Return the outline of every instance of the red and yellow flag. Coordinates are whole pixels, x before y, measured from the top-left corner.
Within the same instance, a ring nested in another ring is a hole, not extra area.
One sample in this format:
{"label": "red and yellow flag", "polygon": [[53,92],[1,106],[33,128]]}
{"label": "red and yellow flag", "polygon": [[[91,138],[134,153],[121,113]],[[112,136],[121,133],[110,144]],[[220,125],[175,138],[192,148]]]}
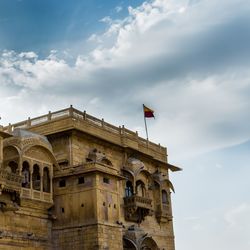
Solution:
{"label": "red and yellow flag", "polygon": [[151,109],[147,107],[143,104],[144,116],[144,117],[149,118],[153,118],[151,117],[155,118],[154,113],[155,112]]}

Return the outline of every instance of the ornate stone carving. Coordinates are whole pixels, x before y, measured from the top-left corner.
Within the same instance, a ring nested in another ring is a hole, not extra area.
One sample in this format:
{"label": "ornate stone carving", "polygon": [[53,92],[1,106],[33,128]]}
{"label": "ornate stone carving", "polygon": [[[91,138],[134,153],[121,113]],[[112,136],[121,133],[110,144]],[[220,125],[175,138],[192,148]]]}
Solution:
{"label": "ornate stone carving", "polygon": [[159,223],[162,222],[167,222],[172,220],[172,216],[170,206],[169,204],[161,204],[163,205],[158,205],[156,209],[156,216],[157,220]]}
{"label": "ornate stone carving", "polygon": [[58,164],[54,156],[50,142],[48,141],[46,137],[32,132],[26,131],[22,129],[17,129],[13,131],[13,137],[5,139],[3,143],[3,145],[5,152],[5,159],[23,158],[27,157],[31,159],[44,162],[52,163],[57,167],[55,168],[60,169]]}
{"label": "ornate stone carving", "polygon": [[19,210],[19,205],[15,202],[11,202],[5,203],[7,202],[1,202],[0,200],[0,210],[3,212],[11,211],[15,211]]}
{"label": "ornate stone carving", "polygon": [[[145,232],[143,229],[136,225],[133,225],[127,228],[129,229],[125,231],[123,237],[125,245],[124,249],[134,249],[149,250],[147,249],[154,250],[159,250],[159,249],[156,243],[153,239],[151,235]],[[127,240],[132,243],[134,243],[131,245],[130,243],[130,247],[126,248],[126,242]],[[131,246],[133,245],[134,247]]]}
{"label": "ornate stone carving", "polygon": [[10,137],[12,138],[5,139],[3,143],[4,148],[5,147],[10,146],[15,146],[19,148],[21,148],[21,143],[20,139],[15,137]]}
{"label": "ornate stone carving", "polygon": [[174,187],[171,181],[161,172],[157,169],[155,173],[152,174],[153,180],[157,182],[162,188],[166,188],[166,187],[171,189],[174,193],[175,192]]}
{"label": "ornate stone carving", "polygon": [[5,160],[12,158],[20,156],[19,155],[19,154],[17,150],[17,149],[12,146],[8,146],[10,147],[5,147],[3,151],[3,156]]}
{"label": "ornate stone carving", "polygon": [[143,162],[138,159],[131,157],[129,158],[128,158],[127,162],[124,168],[124,169],[130,171],[128,172],[132,172],[135,177],[139,172],[145,168],[144,164],[143,163]]}
{"label": "ornate stone carving", "polygon": [[2,212],[11,211],[15,211],[19,209],[20,201],[20,193],[9,189],[6,189],[2,184],[1,186],[0,204],[0,209]]}
{"label": "ornate stone carving", "polygon": [[51,157],[47,151],[39,147],[35,146],[31,148],[25,152],[25,156],[32,158],[39,161],[40,159],[40,161],[51,162]]}
{"label": "ornate stone carving", "polygon": [[40,146],[45,148],[49,150],[50,151],[52,151],[52,147],[48,140],[43,136],[30,132],[23,130],[18,129],[18,130],[13,132],[13,137],[5,139],[3,143],[3,147],[11,146],[15,146],[15,147],[20,149],[20,151],[25,151],[30,147],[35,145],[36,146]]}
{"label": "ornate stone carving", "polygon": [[129,197],[124,197],[124,202],[125,216],[126,220],[133,221],[139,223],[140,223],[144,220],[147,215],[152,215],[152,200],[148,198],[144,197],[136,196],[138,195],[134,195]]}
{"label": "ornate stone carving", "polygon": [[0,169],[0,192],[4,189],[10,190],[18,192],[20,192],[22,177],[20,175],[12,173],[10,173],[6,170],[4,169]]}
{"label": "ornate stone carving", "polygon": [[106,157],[105,153],[102,152],[97,150],[96,148],[95,148],[90,151],[86,160],[88,161],[97,162],[104,163],[104,164],[112,166],[112,162]]}
{"label": "ornate stone carving", "polygon": [[[159,223],[171,221],[172,219],[172,217],[170,205],[168,202],[169,198],[169,192],[168,190],[169,188],[173,190],[174,192],[174,188],[172,184],[168,178],[158,169],[152,174],[153,179],[157,183],[152,186],[152,189],[156,190],[155,191],[155,192],[159,192],[159,199],[157,199],[157,204],[155,214],[156,218]],[[163,193],[164,191],[166,196],[164,201],[163,197]]]}

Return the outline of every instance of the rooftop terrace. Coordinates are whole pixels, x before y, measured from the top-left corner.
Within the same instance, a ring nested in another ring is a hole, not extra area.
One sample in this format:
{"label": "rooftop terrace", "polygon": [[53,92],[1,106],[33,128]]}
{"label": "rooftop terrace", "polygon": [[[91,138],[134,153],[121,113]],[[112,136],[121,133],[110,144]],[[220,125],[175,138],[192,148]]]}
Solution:
{"label": "rooftop terrace", "polygon": [[73,129],[79,130],[115,144],[125,147],[131,148],[137,150],[150,156],[160,161],[165,162],[167,161],[167,153],[166,148],[161,146],[160,144],[156,144],[150,141],[138,136],[138,133],[130,130],[122,126],[117,127],[111,124],[104,121],[104,119],[99,119],[88,114],[84,110],[84,112],[77,110],[71,106],[65,109],[54,112],[49,112],[48,114],[34,118],[28,118],[27,120],[13,124],[10,124],[2,129],[4,132],[11,133],[17,128],[22,129],[26,129],[43,135],[47,135],[68,130]]}

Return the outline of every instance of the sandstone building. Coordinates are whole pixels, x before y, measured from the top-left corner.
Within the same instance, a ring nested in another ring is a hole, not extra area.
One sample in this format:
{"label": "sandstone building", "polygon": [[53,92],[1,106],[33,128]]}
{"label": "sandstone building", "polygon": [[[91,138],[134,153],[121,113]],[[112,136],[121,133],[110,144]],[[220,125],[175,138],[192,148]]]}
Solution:
{"label": "sandstone building", "polygon": [[138,134],[123,127],[116,127],[72,107],[62,110],[12,125],[0,128],[0,249],[8,250],[25,249],[88,250],[100,249],[111,250],[128,249],[132,250],[147,249],[174,250],[174,236],[170,193],[174,189],[169,179],[169,170],[176,171],[181,169],[168,163],[166,148],[139,137]]}

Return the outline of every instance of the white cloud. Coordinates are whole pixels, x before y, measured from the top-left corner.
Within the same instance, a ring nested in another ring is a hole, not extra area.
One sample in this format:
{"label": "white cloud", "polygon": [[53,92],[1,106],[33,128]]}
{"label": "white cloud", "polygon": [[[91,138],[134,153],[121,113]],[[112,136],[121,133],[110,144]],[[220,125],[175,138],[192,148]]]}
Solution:
{"label": "white cloud", "polygon": [[22,58],[33,59],[37,59],[38,55],[35,53],[31,51],[29,52],[23,52],[18,55]]}
{"label": "white cloud", "polygon": [[116,12],[118,13],[122,11],[123,9],[123,7],[121,6],[116,6],[115,9]]}
{"label": "white cloud", "polygon": [[[10,105],[15,105],[8,101],[9,95],[20,100],[20,105],[25,102],[32,103],[42,95],[47,97],[46,107],[57,107],[62,103],[84,106],[98,113],[102,104],[109,108],[113,112],[106,112],[108,119],[117,122],[117,115],[123,116],[131,128],[139,129],[140,135],[144,134],[139,114],[134,120],[135,112],[142,112],[134,108],[146,102],[156,110],[157,120],[153,122],[149,121],[151,138],[162,143],[170,146],[173,153],[186,152],[182,155],[203,152],[243,142],[249,138],[249,119],[245,115],[249,107],[249,99],[247,94],[250,89],[249,58],[246,52],[250,40],[246,35],[244,23],[238,20],[249,18],[245,14],[249,8],[245,1],[223,1],[219,3],[213,0],[207,1],[192,1],[157,0],[146,2],[136,8],[129,7],[129,15],[122,20],[112,20],[109,16],[101,19],[108,24],[108,30],[101,35],[94,34],[89,38],[89,42],[96,42],[98,46],[87,54],[78,56],[75,62],[70,64],[65,60],[60,59],[58,51],[52,51],[48,57],[42,59],[32,51],[19,53],[12,51],[4,51],[0,59],[0,76],[2,97],[1,106],[6,102]],[[120,106],[125,108],[117,110],[112,106]],[[93,105],[93,100],[98,100],[99,105]],[[11,115],[6,114],[6,118],[12,119]],[[163,137],[158,131],[164,131]]]}
{"label": "white cloud", "polygon": [[101,43],[102,41],[100,37],[96,34],[92,34],[88,39],[89,42],[94,42]]}
{"label": "white cloud", "polygon": [[105,17],[101,19],[100,18],[100,22],[102,22],[110,25],[111,23],[112,25],[112,18],[111,20],[110,16],[107,16]]}
{"label": "white cloud", "polygon": [[[156,0],[145,3],[137,8],[129,8],[129,15],[121,20],[113,20],[110,16],[101,20],[107,24],[107,30],[100,34],[92,34],[87,41],[95,48],[85,54],[79,54],[73,63],[61,58],[60,51],[53,50],[45,59],[31,51],[27,52],[3,51],[0,57],[0,91],[1,123],[15,122],[52,111],[67,107],[71,104],[96,116],[105,118],[108,122],[118,125],[124,124],[128,127],[138,131],[141,136],[145,135],[141,105],[144,103],[155,110],[156,120],[147,119],[150,139],[169,147],[170,162],[174,159],[181,161],[183,156],[197,154],[241,143],[249,139],[250,77],[249,69],[250,65],[249,4],[246,0],[196,0],[190,1]],[[244,196],[243,185],[238,185],[239,191],[232,184],[238,181],[235,174],[229,178],[227,174],[228,165],[221,158],[210,164],[197,163],[197,176],[191,176],[195,172],[194,161],[190,163],[191,167],[182,173],[184,182],[178,184],[177,194],[182,201],[179,207],[186,216],[176,229],[177,248],[188,250],[195,249],[231,250],[236,249],[249,250],[249,201],[244,202],[228,207],[228,199],[234,200],[237,193]],[[237,172],[243,163],[237,161]],[[198,212],[202,210],[210,210],[205,213]],[[182,184],[184,193],[180,193]],[[68,57],[68,49],[64,52]]]}

